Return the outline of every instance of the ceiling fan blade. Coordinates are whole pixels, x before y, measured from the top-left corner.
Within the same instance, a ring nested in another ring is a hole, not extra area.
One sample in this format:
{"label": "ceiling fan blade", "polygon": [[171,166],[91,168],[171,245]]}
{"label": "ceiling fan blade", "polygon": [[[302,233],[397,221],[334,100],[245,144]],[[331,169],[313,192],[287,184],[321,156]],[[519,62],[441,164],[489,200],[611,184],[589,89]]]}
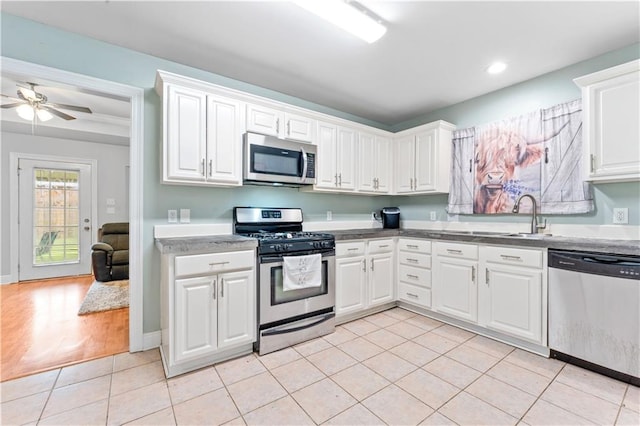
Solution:
{"label": "ceiling fan blade", "polygon": [[40,105],[39,108],[47,111],[54,115],[55,115],[66,120],[73,120],[76,118],[72,116],[60,111],[50,107],[46,105]]}
{"label": "ceiling fan blade", "polygon": [[87,113],[91,114],[92,112],[90,108],[84,107],[64,104],[54,103],[47,102],[46,105],[49,106],[58,108],[67,109],[75,111]]}
{"label": "ceiling fan blade", "polygon": [[25,97],[27,99],[32,99],[36,100],[37,96],[35,91],[31,89],[23,87],[19,87],[18,89],[18,93]]}
{"label": "ceiling fan blade", "polygon": [[17,107],[25,104],[22,102],[20,103],[16,103],[6,104],[0,105],[0,108],[2,108],[4,109]]}
{"label": "ceiling fan blade", "polygon": [[0,96],[8,99],[20,102],[24,101],[23,100],[10,96],[2,94],[0,94]]}

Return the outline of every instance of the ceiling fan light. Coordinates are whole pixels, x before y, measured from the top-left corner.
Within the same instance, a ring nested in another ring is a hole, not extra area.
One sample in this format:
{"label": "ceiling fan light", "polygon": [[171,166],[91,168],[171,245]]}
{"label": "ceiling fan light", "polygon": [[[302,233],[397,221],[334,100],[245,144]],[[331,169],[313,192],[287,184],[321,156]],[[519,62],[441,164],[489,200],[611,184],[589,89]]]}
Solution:
{"label": "ceiling fan light", "polygon": [[35,112],[32,106],[28,104],[19,105],[16,109],[17,114],[23,119],[28,121],[32,121],[34,117],[35,113]]}
{"label": "ceiling fan light", "polygon": [[53,115],[48,111],[41,109],[38,108],[36,111],[37,116],[40,121],[44,122],[49,120],[53,118]]}

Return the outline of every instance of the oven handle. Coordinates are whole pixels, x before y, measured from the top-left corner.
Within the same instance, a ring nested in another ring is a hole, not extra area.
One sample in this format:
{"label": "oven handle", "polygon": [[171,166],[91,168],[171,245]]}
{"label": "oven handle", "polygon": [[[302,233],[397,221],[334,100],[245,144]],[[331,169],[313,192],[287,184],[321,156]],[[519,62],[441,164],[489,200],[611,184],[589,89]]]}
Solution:
{"label": "oven handle", "polygon": [[335,313],[328,313],[318,320],[308,324],[302,326],[289,328],[283,327],[279,327],[269,330],[262,332],[262,336],[270,336],[289,333],[298,331],[306,329],[315,326],[331,319],[335,317]]}
{"label": "oven handle", "polygon": [[[291,254],[289,255],[286,254],[282,255],[277,255],[273,256],[263,255],[259,256],[259,264],[278,262],[283,263],[283,256],[290,256],[295,257],[295,254]],[[318,253],[322,255],[322,260],[324,261],[331,257],[335,257],[335,250],[331,250],[326,252]],[[296,256],[302,256],[305,254],[299,254]]]}

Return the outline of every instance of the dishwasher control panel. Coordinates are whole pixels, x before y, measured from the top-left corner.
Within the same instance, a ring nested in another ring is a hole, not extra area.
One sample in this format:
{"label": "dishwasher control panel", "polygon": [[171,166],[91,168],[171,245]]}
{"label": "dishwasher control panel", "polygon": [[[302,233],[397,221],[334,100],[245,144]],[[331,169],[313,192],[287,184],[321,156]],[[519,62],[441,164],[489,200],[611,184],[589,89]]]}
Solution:
{"label": "dishwasher control panel", "polygon": [[561,269],[578,272],[637,280],[640,280],[640,257],[632,256],[595,253],[557,250],[549,250],[548,266],[551,268]]}

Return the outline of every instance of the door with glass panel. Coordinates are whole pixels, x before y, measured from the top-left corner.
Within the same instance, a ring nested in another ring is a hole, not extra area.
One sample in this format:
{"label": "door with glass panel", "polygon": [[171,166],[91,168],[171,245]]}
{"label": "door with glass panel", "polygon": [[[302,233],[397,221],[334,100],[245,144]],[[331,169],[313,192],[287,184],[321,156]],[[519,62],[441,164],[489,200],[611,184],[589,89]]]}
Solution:
{"label": "door with glass panel", "polygon": [[92,168],[90,164],[28,159],[19,159],[19,281],[85,274],[91,273],[90,260],[90,248],[92,241],[91,206],[91,178]]}

